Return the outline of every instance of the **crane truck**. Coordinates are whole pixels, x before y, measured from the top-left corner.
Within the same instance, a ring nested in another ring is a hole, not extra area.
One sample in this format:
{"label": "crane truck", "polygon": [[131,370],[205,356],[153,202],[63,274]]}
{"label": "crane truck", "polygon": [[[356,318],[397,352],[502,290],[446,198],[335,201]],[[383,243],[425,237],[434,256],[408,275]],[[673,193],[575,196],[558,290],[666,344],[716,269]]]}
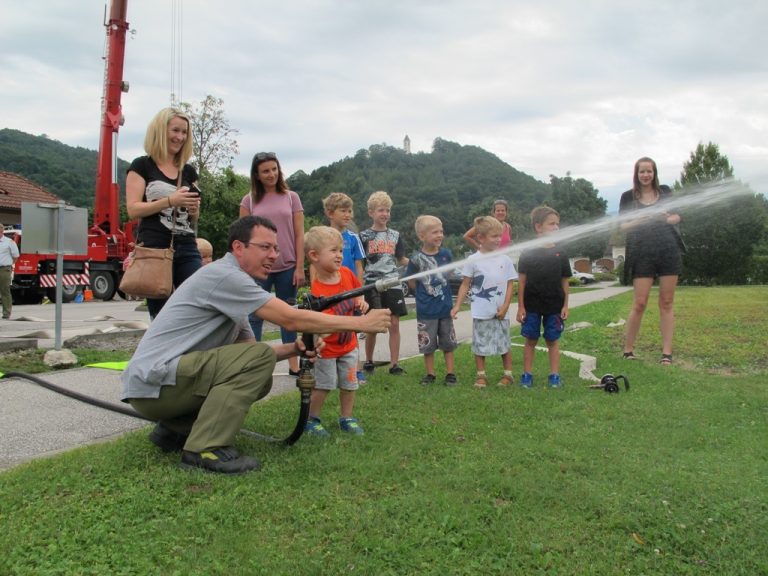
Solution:
{"label": "crane truck", "polygon": [[[118,132],[124,121],[120,96],[130,88],[123,76],[126,34],[128,30],[127,13],[127,0],[112,0],[108,17],[105,12],[106,42],[104,81],[101,109],[101,121],[93,221],[88,231],[88,255],[64,255],[63,285],[62,300],[72,301],[80,289],[90,288],[95,298],[109,300],[114,297],[122,274],[123,262],[132,247],[134,222],[129,222],[123,229],[119,219],[119,187],[117,181],[117,166],[116,145]],[[20,256],[15,265],[12,291],[15,303],[40,303],[45,296],[54,301],[55,294],[56,254],[23,253],[23,231],[7,229],[5,233],[19,244]]]}

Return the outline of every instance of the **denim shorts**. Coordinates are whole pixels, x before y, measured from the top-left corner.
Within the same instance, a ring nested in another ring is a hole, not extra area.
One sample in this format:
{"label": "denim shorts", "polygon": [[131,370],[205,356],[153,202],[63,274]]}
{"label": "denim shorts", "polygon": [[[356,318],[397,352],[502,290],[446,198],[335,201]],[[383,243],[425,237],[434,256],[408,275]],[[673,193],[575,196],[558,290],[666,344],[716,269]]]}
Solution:
{"label": "denim shorts", "polygon": [[521,327],[521,335],[528,339],[538,340],[541,335],[541,326],[544,325],[544,340],[551,342],[556,341],[560,338],[565,326],[565,324],[559,314],[551,314],[543,315],[533,312],[527,312],[525,320]]}

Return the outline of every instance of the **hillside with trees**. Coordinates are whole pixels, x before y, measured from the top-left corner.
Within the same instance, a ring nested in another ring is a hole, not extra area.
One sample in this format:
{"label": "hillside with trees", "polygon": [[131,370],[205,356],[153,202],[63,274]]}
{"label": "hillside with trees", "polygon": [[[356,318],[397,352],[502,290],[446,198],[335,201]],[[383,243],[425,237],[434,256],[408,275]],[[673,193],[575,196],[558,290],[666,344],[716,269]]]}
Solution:
{"label": "hillside with trees", "polygon": [[[93,207],[97,166],[97,152],[81,147],[73,147],[51,139],[44,135],[36,136],[20,131],[6,128],[0,130],[0,169],[20,175],[41,186],[74,206],[89,208]],[[126,169],[129,165],[126,161],[118,159],[118,179],[120,190],[124,190]]]}
{"label": "hillside with trees", "polygon": [[489,214],[494,199],[502,198],[508,201],[511,209],[510,218],[517,234],[526,227],[527,213],[536,205],[551,197],[551,187],[513,168],[494,155],[476,146],[465,146],[437,138],[434,143],[432,152],[410,154],[402,149],[382,144],[359,150],[355,155],[315,170],[310,174],[299,172],[289,178],[289,186],[301,195],[307,215],[322,219],[322,199],[333,191],[347,193],[355,201],[355,220],[360,227],[368,225],[366,198],[376,190],[386,190],[393,199],[392,226],[405,234],[408,246],[415,247],[416,243],[413,224],[417,216],[424,213],[431,213],[443,220],[446,236],[459,236],[467,230],[475,216]]}

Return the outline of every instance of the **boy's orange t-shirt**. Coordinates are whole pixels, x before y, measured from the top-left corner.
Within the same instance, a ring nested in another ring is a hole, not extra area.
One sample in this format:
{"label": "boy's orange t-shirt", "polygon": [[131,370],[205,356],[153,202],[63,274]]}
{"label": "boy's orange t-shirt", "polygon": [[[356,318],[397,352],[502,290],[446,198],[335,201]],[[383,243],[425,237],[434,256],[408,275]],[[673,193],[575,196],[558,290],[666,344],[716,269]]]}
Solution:
{"label": "boy's orange t-shirt", "polygon": [[[355,274],[343,265],[339,271],[341,279],[339,283],[333,284],[327,284],[320,282],[316,279],[311,283],[311,293],[316,296],[331,296],[360,287],[361,283]],[[324,358],[338,358],[356,349],[357,345],[356,332],[336,332],[324,338],[325,345],[320,356]],[[323,313],[352,316],[357,308],[356,304],[357,298],[352,298],[343,301],[323,311]]]}

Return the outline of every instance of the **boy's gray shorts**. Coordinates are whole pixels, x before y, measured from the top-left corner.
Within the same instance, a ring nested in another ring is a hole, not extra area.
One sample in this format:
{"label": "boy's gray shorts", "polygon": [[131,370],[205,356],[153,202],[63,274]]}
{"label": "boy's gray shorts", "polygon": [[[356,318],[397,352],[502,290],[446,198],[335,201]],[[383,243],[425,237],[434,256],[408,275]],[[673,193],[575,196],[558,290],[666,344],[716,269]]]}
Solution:
{"label": "boy's gray shorts", "polygon": [[418,340],[419,352],[422,354],[432,354],[438,349],[444,352],[453,352],[457,346],[455,331],[452,319],[451,317],[439,319],[417,319]]}
{"label": "boy's gray shorts", "polygon": [[509,329],[510,324],[508,319],[501,320],[494,318],[490,319],[473,319],[473,332],[472,351],[477,356],[496,356],[505,354],[510,350]]}
{"label": "boy's gray shorts", "polygon": [[337,387],[343,390],[353,391],[358,389],[357,372],[357,368],[358,354],[356,349],[340,357],[324,359],[322,358],[317,358],[314,364],[315,388],[322,390],[335,390]]}

